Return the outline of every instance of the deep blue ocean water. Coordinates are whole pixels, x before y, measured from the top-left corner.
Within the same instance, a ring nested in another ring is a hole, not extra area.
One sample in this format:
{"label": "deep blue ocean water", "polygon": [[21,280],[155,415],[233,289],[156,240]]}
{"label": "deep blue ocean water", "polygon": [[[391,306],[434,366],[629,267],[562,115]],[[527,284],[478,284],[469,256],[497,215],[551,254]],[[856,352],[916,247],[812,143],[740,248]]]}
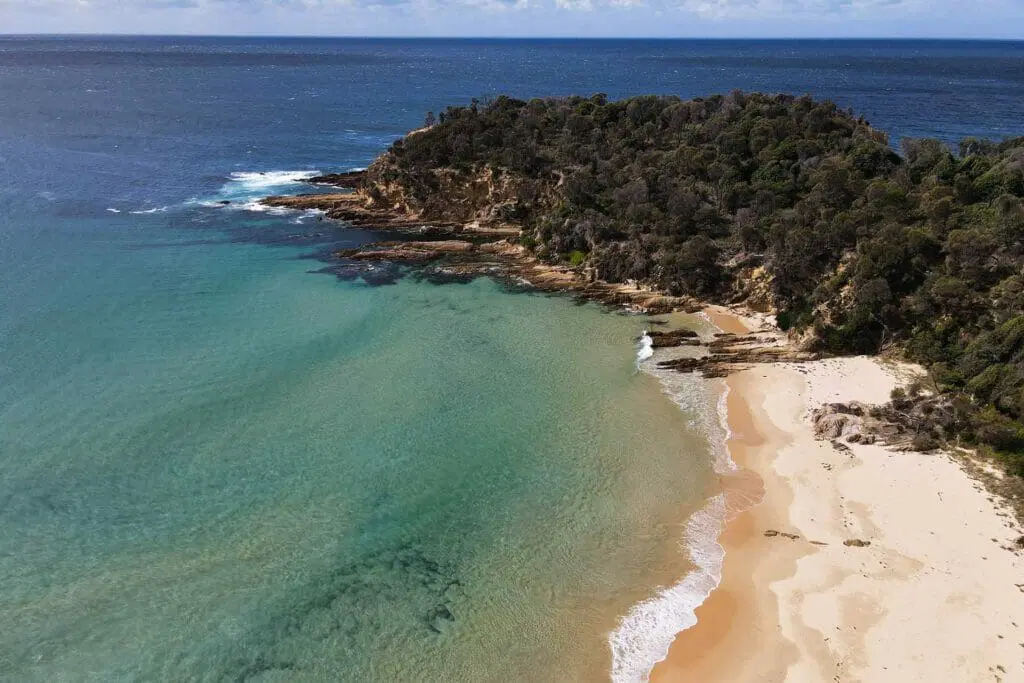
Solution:
{"label": "deep blue ocean water", "polygon": [[[14,37],[0,39],[0,598],[0,680],[36,680],[593,680],[607,677],[613,664],[607,638],[630,607],[681,576],[689,560],[677,548],[686,517],[701,505],[713,480],[708,398],[695,389],[679,411],[635,365],[634,340],[645,322],[560,298],[514,293],[491,281],[439,286],[409,279],[381,288],[315,274],[318,251],[380,237],[308,217],[236,208],[265,194],[304,191],[300,173],[361,167],[432,110],[503,92],[523,97],[604,92],[614,97],[653,92],[693,97],[737,89],[810,93],[850,107],[893,136],[1000,137],[1024,134],[1024,43],[891,41],[486,41]],[[620,679],[642,674],[649,651],[639,646]]]}

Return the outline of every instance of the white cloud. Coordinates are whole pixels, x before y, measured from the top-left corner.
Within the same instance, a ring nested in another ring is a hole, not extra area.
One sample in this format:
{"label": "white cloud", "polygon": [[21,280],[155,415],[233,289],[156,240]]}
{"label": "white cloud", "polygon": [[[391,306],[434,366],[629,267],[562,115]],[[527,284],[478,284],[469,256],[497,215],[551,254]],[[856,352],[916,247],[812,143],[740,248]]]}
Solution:
{"label": "white cloud", "polygon": [[[743,19],[748,20],[817,17],[841,15],[854,16],[863,16],[867,14],[882,14],[887,10],[898,9],[905,10],[922,4],[924,0],[681,0],[680,8],[703,18],[717,21],[722,20]],[[937,4],[934,0],[930,4]]]}
{"label": "white cloud", "polygon": [[0,32],[35,33],[182,33],[186,34],[305,35],[564,36],[757,37],[884,36],[949,37],[1019,37],[1024,21],[1024,0],[0,0]]}
{"label": "white cloud", "polygon": [[594,3],[590,0],[555,0],[555,5],[560,9],[567,9],[589,11],[594,9]]}
{"label": "white cloud", "polygon": [[680,10],[706,20],[755,20],[838,15],[857,16],[882,13],[886,9],[911,6],[923,3],[933,6],[955,4],[964,0],[0,0],[0,11],[38,11],[76,13],[99,11],[114,13],[164,11],[237,11],[249,14],[266,11],[314,12],[363,7],[388,6],[454,7],[458,6],[501,10],[531,7],[536,9],[551,8],[591,11],[602,7],[633,8],[637,10]]}

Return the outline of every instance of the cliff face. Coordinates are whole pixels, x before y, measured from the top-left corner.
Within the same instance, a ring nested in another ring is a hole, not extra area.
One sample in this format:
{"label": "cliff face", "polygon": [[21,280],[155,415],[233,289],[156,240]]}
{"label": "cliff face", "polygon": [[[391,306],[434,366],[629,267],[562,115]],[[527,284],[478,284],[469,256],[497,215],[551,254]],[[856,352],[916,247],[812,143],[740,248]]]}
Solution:
{"label": "cliff face", "polygon": [[518,174],[493,166],[478,164],[465,168],[441,167],[418,173],[411,173],[402,169],[392,151],[380,155],[367,170],[362,193],[370,208],[391,211],[427,220],[468,223],[477,221],[483,225],[522,224],[538,213],[546,210],[558,201],[552,192],[542,192],[542,184]]}
{"label": "cliff face", "polygon": [[[558,258],[557,249],[552,250],[542,237],[549,231],[537,227],[556,225],[554,238],[557,242],[560,209],[566,204],[564,177],[543,179],[529,178],[501,167],[479,164],[466,168],[445,167],[422,169],[415,173],[404,170],[394,152],[389,150],[378,157],[367,170],[359,191],[367,208],[423,220],[466,224],[477,223],[482,226],[514,226],[538,244],[540,253]],[[777,306],[772,273],[765,266],[762,258],[740,254],[723,265],[721,275],[726,284],[719,293],[722,300],[744,304],[759,312],[775,313]],[[657,269],[653,269],[649,279],[640,279],[637,284],[659,290]],[[606,247],[593,238],[590,252],[598,254]],[[597,268],[595,274],[598,278],[616,281]]]}

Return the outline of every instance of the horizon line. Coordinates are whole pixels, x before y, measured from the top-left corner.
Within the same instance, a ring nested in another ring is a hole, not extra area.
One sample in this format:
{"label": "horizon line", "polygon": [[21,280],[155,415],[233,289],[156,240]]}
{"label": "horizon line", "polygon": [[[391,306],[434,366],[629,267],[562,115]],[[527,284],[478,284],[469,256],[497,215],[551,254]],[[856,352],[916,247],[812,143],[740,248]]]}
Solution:
{"label": "horizon line", "polygon": [[1004,37],[924,36],[854,36],[832,35],[810,36],[753,36],[747,35],[725,36],[638,36],[528,35],[414,35],[297,34],[246,33],[230,34],[208,33],[137,33],[121,32],[103,33],[85,32],[29,33],[0,31],[0,38],[58,38],[67,37],[90,38],[238,38],[311,39],[334,40],[338,39],[367,40],[528,40],[546,41],[565,40],[592,41],[598,40],[619,41],[643,40],[648,41],[752,41],[776,42],[791,41],[894,41],[991,42],[1024,43],[1024,38]]}

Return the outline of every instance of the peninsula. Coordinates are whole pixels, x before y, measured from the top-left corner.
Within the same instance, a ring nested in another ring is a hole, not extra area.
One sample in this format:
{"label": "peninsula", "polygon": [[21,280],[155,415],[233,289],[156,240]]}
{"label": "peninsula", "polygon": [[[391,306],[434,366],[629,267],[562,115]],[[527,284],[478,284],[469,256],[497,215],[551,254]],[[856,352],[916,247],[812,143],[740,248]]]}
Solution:
{"label": "peninsula", "polygon": [[898,155],[883,132],[830,102],[803,97],[735,92],[691,101],[657,95],[610,102],[604,95],[523,101],[507,97],[452,108],[391,146],[365,171],[313,179],[345,191],[266,199],[270,205],[323,211],[350,224],[412,233],[408,240],[377,243],[339,253],[331,267],[341,278],[367,277],[382,264],[413,266],[428,277],[502,276],[654,313],[708,309],[723,334],[704,344],[677,330],[652,336],[655,347],[702,346],[700,353],[662,362],[663,368],[728,378],[732,453],[741,470],[722,478],[732,518],[722,540],[728,551],[722,585],[699,611],[699,625],[682,635],[652,676],[657,680],[942,680],[1024,680],[1024,540],[1019,525],[1024,499],[1024,140],[963,140],[955,150],[936,140],[903,139]]}

